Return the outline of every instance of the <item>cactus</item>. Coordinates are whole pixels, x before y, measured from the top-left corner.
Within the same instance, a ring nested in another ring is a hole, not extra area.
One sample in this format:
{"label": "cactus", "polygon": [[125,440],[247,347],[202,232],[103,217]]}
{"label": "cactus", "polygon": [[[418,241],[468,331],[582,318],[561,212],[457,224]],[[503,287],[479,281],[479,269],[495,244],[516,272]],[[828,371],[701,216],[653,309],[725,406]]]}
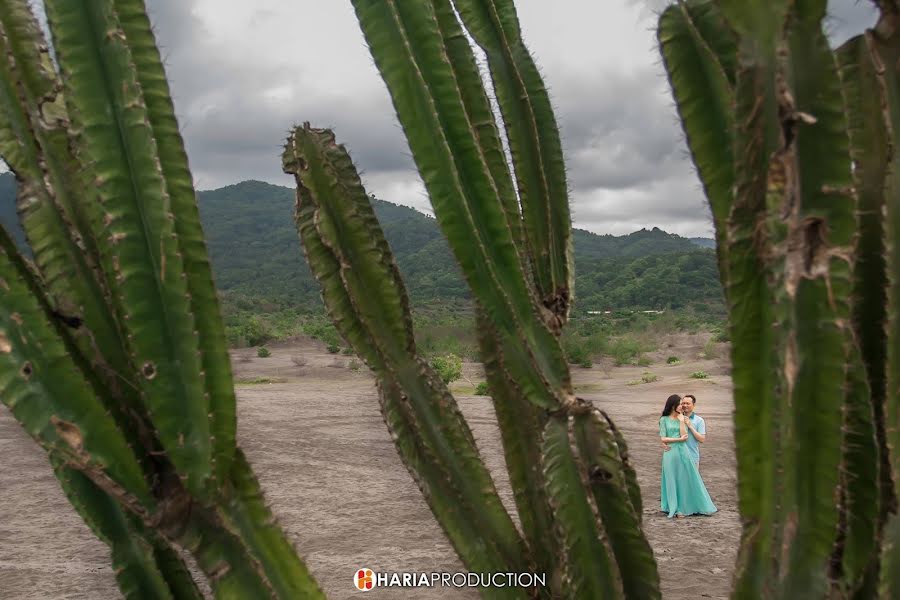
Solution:
{"label": "cactus", "polygon": [[[464,564],[473,571],[497,568],[533,570],[551,577],[550,589],[529,591],[542,596],[659,598],[658,574],[651,550],[640,529],[641,503],[623,439],[606,418],[574,394],[559,338],[571,300],[571,229],[559,136],[546,91],[531,58],[522,44],[514,7],[511,1],[420,1],[406,2],[359,0],[352,3],[374,59],[386,83],[439,222],[475,298],[481,348],[522,528],[520,535],[499,500],[467,426],[443,382],[417,353],[408,300],[394,260],[351,160],[331,131],[305,125],[294,129],[284,149],[284,169],[297,179],[296,223],[303,248],[336,328],[376,375],[383,415],[401,456]],[[507,165],[493,113],[465,32],[485,51],[511,150],[515,182]],[[520,597],[527,591],[481,588],[484,597]]]}
{"label": "cactus", "polygon": [[92,530],[110,547],[119,587],[127,598],[202,598],[176,548],[191,552],[219,598],[322,597],[317,586],[267,508],[254,475],[235,442],[235,400],[222,323],[198,217],[195,196],[161,63],[141,1],[107,0],[85,3],[50,0],[45,3],[57,61],[53,62],[26,0],[1,0],[0,15],[0,154],[16,175],[19,186],[18,207],[35,262],[25,261],[5,232],[0,232],[0,397],[30,435],[43,446],[65,493]]}
{"label": "cactus", "polygon": [[659,18],[658,39],[685,133],[714,217],[721,277],[728,300],[731,330],[740,508],[744,526],[733,591],[737,598],[784,597],[897,597],[897,497],[898,471],[896,358],[896,236],[895,131],[900,122],[897,100],[898,6],[892,2],[877,2],[883,14],[878,26],[831,52],[822,29],[825,1],[763,3],[738,0],[683,0],[667,8]]}

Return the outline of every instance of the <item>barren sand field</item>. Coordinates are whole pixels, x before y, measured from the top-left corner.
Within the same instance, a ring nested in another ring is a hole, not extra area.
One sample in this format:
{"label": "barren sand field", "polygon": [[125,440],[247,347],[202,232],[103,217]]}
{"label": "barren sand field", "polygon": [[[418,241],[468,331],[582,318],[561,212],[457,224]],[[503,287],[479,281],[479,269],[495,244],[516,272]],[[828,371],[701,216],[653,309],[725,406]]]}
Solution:
{"label": "barren sand field", "polygon": [[[328,355],[319,344],[305,341],[271,347],[272,357],[256,359],[255,349],[234,350],[232,357],[237,379],[269,378],[279,383],[238,384],[239,439],[261,481],[274,511],[330,598],[356,597],[352,580],[356,568],[364,566],[377,570],[426,572],[464,570],[396,453],[380,415],[371,375],[349,369],[350,357]],[[649,367],[612,367],[602,364],[590,369],[572,368],[578,393],[610,413],[627,438],[644,497],[644,526],[659,563],[665,599],[727,598],[739,534],[731,413],[731,384],[724,361],[699,358],[704,338],[684,335],[667,340]],[[0,418],[0,598],[21,600],[102,599],[119,597],[108,561],[108,549],[94,537],[64,499],[43,453],[3,408]],[[669,393],[694,393],[698,398],[697,412],[706,419],[710,440],[704,445],[701,471],[719,512],[712,516],[668,520],[659,510],[660,447],[656,422],[665,399]],[[465,364],[465,379],[452,386],[507,506],[513,506],[491,403],[487,397],[472,397],[474,383],[481,380],[479,364]],[[416,589],[405,592],[394,588],[370,592],[372,598],[476,598],[472,589]],[[658,376],[658,382],[633,384],[646,371]],[[711,375],[707,380],[690,379],[689,374],[702,369]],[[679,365],[664,364],[670,354],[683,359]],[[291,358],[304,356],[309,364],[299,368]]]}

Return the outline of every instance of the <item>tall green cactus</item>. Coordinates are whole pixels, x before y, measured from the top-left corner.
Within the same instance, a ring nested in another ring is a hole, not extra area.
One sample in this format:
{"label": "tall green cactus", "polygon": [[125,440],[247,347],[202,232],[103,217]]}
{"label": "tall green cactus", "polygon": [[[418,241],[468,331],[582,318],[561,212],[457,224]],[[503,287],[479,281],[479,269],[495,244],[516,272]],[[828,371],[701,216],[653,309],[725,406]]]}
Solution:
{"label": "tall green cactus", "polygon": [[[307,259],[323,290],[323,298],[337,328],[377,375],[382,411],[404,461],[464,563],[472,571],[500,565],[544,572],[552,581],[550,589],[530,591],[540,596],[658,598],[658,576],[651,550],[640,529],[641,504],[624,441],[607,418],[573,393],[568,369],[558,338],[571,302],[572,260],[570,221],[559,135],[544,84],[521,40],[515,9],[511,0],[415,0],[411,1],[353,0],[357,16],[376,63],[386,83],[437,217],[476,300],[479,338],[522,528],[521,536],[505,512],[454,399],[417,354],[406,295],[391,254],[349,156],[330,131],[304,126],[295,129],[285,147],[284,166],[297,180],[296,221]],[[485,52],[511,150],[515,182],[507,165],[498,127],[466,31]],[[520,597],[525,590],[483,588],[484,597]]]}
{"label": "tall green cactus", "polygon": [[892,385],[897,346],[895,284],[900,265],[895,257],[897,200],[893,176],[899,107],[897,5],[879,1],[883,16],[878,26],[832,53],[822,30],[825,0],[762,2],[738,0],[684,0],[667,8],[659,19],[659,42],[684,129],[714,216],[720,267],[730,311],[740,506],[744,528],[735,579],[734,597],[822,597],[830,593],[859,598],[898,598],[896,490],[900,460],[896,435],[898,388]]}
{"label": "tall green cactus", "polygon": [[160,60],[142,2],[134,0],[46,1],[56,60],[54,64],[26,0],[1,0],[0,5],[0,154],[17,176],[19,213],[34,255],[34,265],[22,258],[5,232],[0,233],[0,397],[28,432],[46,449],[65,493],[94,532],[110,546],[120,589],[127,598],[201,598],[175,547],[191,552],[219,598],[318,597],[322,594],[267,509],[252,471],[235,444],[235,400],[225,339],[188,168]]}

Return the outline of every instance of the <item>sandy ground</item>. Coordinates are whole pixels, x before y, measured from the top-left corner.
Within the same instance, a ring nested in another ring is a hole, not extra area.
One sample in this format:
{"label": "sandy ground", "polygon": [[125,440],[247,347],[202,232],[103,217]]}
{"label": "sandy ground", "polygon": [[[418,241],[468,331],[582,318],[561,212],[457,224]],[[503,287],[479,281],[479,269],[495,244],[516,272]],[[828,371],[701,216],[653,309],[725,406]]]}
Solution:
{"label": "sandy ground", "polygon": [[[272,347],[273,356],[260,360],[251,349],[232,353],[237,379],[265,377],[278,383],[238,384],[239,438],[264,487],[274,511],[330,599],[356,596],[352,580],[356,569],[363,566],[377,570],[426,572],[463,570],[394,449],[379,412],[372,378],[364,370],[352,371],[349,357],[328,355],[314,342],[301,342]],[[731,414],[731,384],[724,361],[699,357],[703,339],[681,335],[665,343],[649,367],[613,367],[602,364],[590,369],[572,368],[578,393],[608,411],[626,435],[644,497],[644,524],[660,568],[665,599],[727,598],[739,534]],[[107,547],[95,539],[65,500],[42,452],[3,408],[0,418],[0,599],[102,599],[119,597],[109,564]],[[710,438],[704,446],[701,473],[720,512],[712,516],[670,520],[658,511],[660,456],[656,422],[665,399],[669,393],[694,393],[698,398],[698,411],[706,420]],[[489,398],[469,396],[480,377],[480,365],[466,364],[465,378],[453,387],[506,504],[513,507],[495,421]],[[474,590],[418,589],[403,592],[395,588],[371,592],[373,598],[475,598]],[[655,383],[634,384],[646,371],[660,378]],[[690,379],[689,374],[702,369],[711,375],[707,380]],[[682,363],[665,365],[668,355],[680,356]],[[293,358],[302,356],[308,364],[298,368]]]}

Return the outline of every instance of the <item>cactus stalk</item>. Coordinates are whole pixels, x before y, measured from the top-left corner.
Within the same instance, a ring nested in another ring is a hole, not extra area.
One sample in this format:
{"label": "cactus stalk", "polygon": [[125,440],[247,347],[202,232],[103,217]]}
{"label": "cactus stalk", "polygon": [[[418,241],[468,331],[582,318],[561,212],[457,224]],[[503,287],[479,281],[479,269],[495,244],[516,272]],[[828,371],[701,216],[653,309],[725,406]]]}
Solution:
{"label": "cactus stalk", "polygon": [[[897,510],[893,498],[898,473],[887,473],[892,415],[898,393],[883,385],[893,347],[891,288],[898,267],[891,261],[894,139],[896,75],[895,28],[897,9],[892,2],[879,3],[884,17],[877,28],[831,52],[821,26],[827,4],[822,0],[765,3],[756,2],[685,0],[668,8],[660,18],[659,40],[692,155],[704,185],[716,225],[721,277],[727,291],[731,328],[740,507],[744,525],[734,589],[734,597],[824,597],[833,590],[847,597],[872,597],[880,573],[882,597],[893,597],[891,526],[884,523]],[[712,93],[725,87],[733,57],[730,47],[719,42],[735,34],[738,47],[731,129],[714,126],[710,114],[698,114],[698,97],[717,116],[728,104]],[[734,152],[724,160],[703,143],[717,133],[721,144],[733,135]],[[734,189],[721,184],[733,160]],[[728,24],[715,23],[707,16],[720,9]]]}
{"label": "cactus stalk", "polygon": [[[357,0],[354,7],[376,63],[386,83],[441,226],[474,294],[479,326],[479,340],[524,535],[519,535],[497,499],[492,482],[450,393],[417,355],[406,295],[391,254],[349,156],[330,131],[305,126],[294,129],[284,152],[284,168],[297,179],[296,221],[301,242],[336,327],[377,376],[382,412],[403,460],[464,563],[471,570],[503,564],[537,570],[551,577],[550,589],[530,591],[541,596],[659,598],[658,576],[652,553],[640,529],[640,499],[633,470],[627,464],[623,439],[605,417],[596,416],[576,433],[574,422],[591,411],[590,403],[574,396],[558,335],[568,313],[571,243],[563,170],[558,159],[558,135],[545,90],[521,44],[512,3],[423,0],[408,2]],[[490,53],[497,95],[504,86],[507,137],[516,139],[513,160],[519,186],[515,188],[500,145],[498,130],[473,55],[463,33],[463,27]],[[598,484],[592,477],[600,471],[613,477],[611,486]],[[483,587],[484,597],[515,593]],[[514,193],[524,202],[520,215]]]}
{"label": "cactus stalk", "polygon": [[26,0],[2,0],[0,10],[0,153],[18,178],[18,209],[35,259],[27,263],[4,230],[0,234],[0,398],[24,427],[45,449],[66,495],[94,532],[110,547],[120,589],[126,598],[200,598],[198,589],[175,548],[192,553],[218,598],[315,598],[322,594],[266,506],[252,471],[235,444],[234,392],[223,328],[197,212],[195,195],[156,46],[141,2],[130,0],[76,3],[48,0],[46,6],[57,62],[53,62]]}

